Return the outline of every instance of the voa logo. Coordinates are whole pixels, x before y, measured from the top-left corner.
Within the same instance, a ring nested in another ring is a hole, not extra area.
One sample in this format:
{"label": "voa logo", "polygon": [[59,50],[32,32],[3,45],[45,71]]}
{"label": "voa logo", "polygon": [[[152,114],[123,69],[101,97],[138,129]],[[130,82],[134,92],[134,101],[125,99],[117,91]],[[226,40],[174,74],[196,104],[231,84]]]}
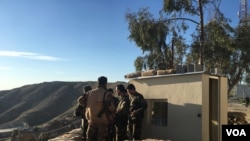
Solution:
{"label": "voa logo", "polygon": [[246,136],[246,133],[244,129],[238,130],[240,129],[226,129],[227,135],[229,136],[233,135],[231,136]]}

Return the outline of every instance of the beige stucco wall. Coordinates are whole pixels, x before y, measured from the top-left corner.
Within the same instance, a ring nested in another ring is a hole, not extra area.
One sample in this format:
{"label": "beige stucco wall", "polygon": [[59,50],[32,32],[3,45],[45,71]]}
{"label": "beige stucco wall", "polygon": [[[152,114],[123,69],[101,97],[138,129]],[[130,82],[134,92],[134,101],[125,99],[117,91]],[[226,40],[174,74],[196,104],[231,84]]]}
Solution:
{"label": "beige stucco wall", "polygon": [[[202,141],[220,141],[222,140],[221,131],[221,126],[227,124],[227,92],[228,86],[226,77],[221,77],[209,75],[202,75],[203,90],[202,91],[202,116]],[[218,82],[218,90],[213,90],[209,90],[209,81],[212,80],[217,80]],[[212,111],[211,107],[215,105],[217,105],[217,109]],[[213,96],[213,100],[212,102],[211,96],[212,94]],[[213,120],[213,118],[217,118],[217,120]],[[209,129],[210,126],[213,129]],[[212,130],[216,129],[216,131]],[[210,115],[214,114],[213,115],[213,116]]]}
{"label": "beige stucco wall", "polygon": [[[191,74],[181,74],[161,76],[145,77],[138,78],[129,80],[129,83],[135,84],[137,91],[143,94],[148,103],[149,107],[145,113],[146,114],[143,122],[142,138],[153,138],[166,140],[169,139],[175,141],[204,141],[209,140],[209,133],[208,135],[209,127],[209,96],[209,79],[210,75],[199,73],[193,73]],[[151,109],[153,101],[159,101],[159,100],[168,102],[168,126],[159,126],[151,124],[151,117],[152,109]],[[227,89],[224,84],[218,93]],[[225,106],[221,106],[219,110],[226,110]],[[221,119],[225,120],[226,116],[222,116]],[[227,83],[228,82],[223,79],[223,83]]]}
{"label": "beige stucco wall", "polygon": [[225,77],[221,77],[220,80],[221,84],[220,82],[220,107],[219,111],[220,115],[220,134],[221,136],[219,137],[220,141],[222,141],[222,125],[227,125],[228,123],[228,117],[227,112],[228,114],[227,110],[228,104],[228,95],[227,91],[228,89],[228,79]]}

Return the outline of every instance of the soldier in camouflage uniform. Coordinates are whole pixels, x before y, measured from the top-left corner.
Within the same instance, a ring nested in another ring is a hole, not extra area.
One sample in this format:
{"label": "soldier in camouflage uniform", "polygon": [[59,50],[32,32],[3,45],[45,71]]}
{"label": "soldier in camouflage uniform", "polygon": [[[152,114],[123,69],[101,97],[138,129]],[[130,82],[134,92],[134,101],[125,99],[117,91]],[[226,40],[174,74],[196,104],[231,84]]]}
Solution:
{"label": "soldier in camouflage uniform", "polygon": [[126,140],[128,139],[127,132],[128,117],[129,113],[129,109],[130,103],[128,95],[126,90],[124,86],[125,85],[120,84],[116,86],[116,91],[118,95],[119,97],[120,95],[120,100],[116,109],[116,124],[115,122],[116,128],[116,141],[121,141]]}
{"label": "soldier in camouflage uniform", "polygon": [[83,141],[87,140],[86,139],[86,133],[88,126],[88,122],[85,116],[86,108],[87,104],[87,100],[88,96],[87,92],[91,90],[93,88],[90,86],[85,86],[84,89],[83,95],[81,96],[77,99],[79,106],[83,107],[82,108],[82,114],[81,112],[82,121],[81,125],[82,133]]}
{"label": "soldier in camouflage uniform", "polygon": [[[114,116],[114,121],[110,123],[109,128],[109,138],[108,136],[109,139],[107,140],[112,141],[116,141],[116,135],[115,122],[115,118]],[[116,108],[119,102],[119,99],[118,98],[114,96],[114,92],[112,88],[108,88],[110,89],[106,90],[112,93],[112,102],[114,103],[115,107]]]}
{"label": "soldier in camouflage uniform", "polygon": [[129,111],[130,111],[128,127],[130,136],[130,138],[136,140],[140,140],[141,134],[142,123],[144,115],[144,111],[147,107],[147,103],[142,94],[141,94],[137,92],[135,87],[133,84],[129,84],[127,87],[127,91],[129,94],[130,103],[130,107]]}
{"label": "soldier in camouflage uniform", "polygon": [[114,119],[113,119],[115,112],[115,107],[113,102],[112,101],[112,93],[108,91],[107,90],[107,78],[104,76],[102,76],[98,78],[98,84],[97,88],[93,89],[92,90],[88,92],[88,99],[87,103],[86,112],[85,114],[88,121],[87,140],[90,141],[108,141],[108,130],[110,123],[112,123]]}

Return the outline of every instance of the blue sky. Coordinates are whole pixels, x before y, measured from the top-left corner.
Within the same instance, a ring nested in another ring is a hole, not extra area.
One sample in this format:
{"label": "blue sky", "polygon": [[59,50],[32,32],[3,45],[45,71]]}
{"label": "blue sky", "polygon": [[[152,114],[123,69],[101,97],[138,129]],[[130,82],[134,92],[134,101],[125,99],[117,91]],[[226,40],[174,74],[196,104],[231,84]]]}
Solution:
{"label": "blue sky", "polygon": [[[102,75],[107,76],[109,82],[123,81],[127,81],[124,77],[124,75],[135,71],[133,63],[137,56],[142,55],[141,50],[135,46],[135,43],[128,40],[129,33],[128,28],[128,24],[125,19],[125,14],[129,9],[135,12],[144,7],[149,7],[150,11],[156,16],[162,7],[162,0],[69,0],[0,0],[0,90],[5,90],[14,88],[29,84],[56,81],[96,81],[98,77]],[[221,8],[227,17],[231,18],[233,22],[238,22],[237,13],[239,9],[239,0],[222,0]]]}

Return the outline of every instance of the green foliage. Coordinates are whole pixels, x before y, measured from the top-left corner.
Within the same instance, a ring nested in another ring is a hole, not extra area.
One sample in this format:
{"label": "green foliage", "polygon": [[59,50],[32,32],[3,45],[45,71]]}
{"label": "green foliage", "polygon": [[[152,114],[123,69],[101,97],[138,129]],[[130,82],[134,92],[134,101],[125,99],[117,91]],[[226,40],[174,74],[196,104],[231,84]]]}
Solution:
{"label": "green foliage", "polygon": [[197,3],[191,0],[164,0],[164,6],[163,8],[166,13],[179,12],[181,11],[186,12],[190,14],[198,14],[197,11],[198,11],[197,7],[193,6]]}
{"label": "green foliage", "polygon": [[128,13],[126,14],[126,18],[129,23],[129,28],[130,34],[129,39],[135,41],[136,45],[141,48],[143,52],[148,51],[152,51],[157,52],[161,47],[165,45],[165,38],[167,34],[167,29],[163,22],[159,22],[154,20],[151,13],[149,13],[147,8],[143,9],[142,9],[137,13]]}
{"label": "green foliage", "polygon": [[250,25],[248,24],[244,25],[239,25],[237,29],[236,30],[235,38],[235,42],[237,49],[235,52],[237,53],[237,58],[238,56],[237,62],[242,71],[241,78],[245,77],[245,81],[248,83],[250,83],[250,54],[250,49],[249,51],[250,45],[250,39],[249,41],[250,33]]}
{"label": "green foliage", "polygon": [[162,69],[171,68],[173,64],[172,59],[173,54],[172,53],[171,48],[173,45],[173,41],[175,41],[174,47],[177,49],[177,53],[178,59],[174,59],[182,62],[183,57],[185,50],[186,52],[186,47],[183,48],[184,44],[183,37],[178,32],[185,31],[189,27],[184,23],[178,24],[173,20],[169,19],[165,19],[161,16],[160,19],[153,19],[152,14],[148,11],[148,7],[143,9],[141,9],[136,13],[127,13],[126,18],[129,24],[129,29],[130,33],[129,38],[130,40],[135,42],[137,46],[141,49],[144,55],[137,58],[134,63],[137,71],[144,69]]}
{"label": "green foliage", "polygon": [[144,57],[140,56],[138,56],[135,61],[134,64],[134,65],[136,69],[136,71],[140,71],[144,68],[145,70],[144,61]]}
{"label": "green foliage", "polygon": [[153,19],[152,14],[147,10],[149,9],[145,8],[138,11],[140,12],[137,13],[128,13],[126,14],[126,18],[129,24],[129,30],[130,32],[129,39],[135,42],[138,47],[146,54],[144,57],[138,57],[135,62],[135,64],[136,70],[145,69],[152,69],[156,66],[161,68],[166,68],[166,62],[165,64],[167,46],[165,40],[166,42],[166,37],[168,33],[168,29],[164,22],[161,22],[157,20]]}
{"label": "green foliage", "polygon": [[230,57],[232,53],[233,50],[234,52],[233,43],[230,35],[233,33],[233,29],[229,26],[224,26],[216,21],[210,21],[205,27],[206,38],[205,47],[205,59],[206,57],[205,63],[208,68],[213,68],[217,67],[220,68],[224,68],[229,65]]}
{"label": "green foliage", "polygon": [[[230,26],[230,20],[225,17],[223,13],[219,11],[220,0],[163,0],[163,10],[166,15],[161,14],[159,19],[154,18],[147,8],[140,9],[137,13],[127,13],[126,18],[129,26],[128,28],[130,32],[129,39],[135,42],[137,46],[142,50],[143,55],[136,58],[134,64],[136,71],[140,71],[144,69],[161,69],[172,68],[174,64],[191,63],[198,64],[201,57],[202,50],[204,49],[204,63],[207,69],[217,67],[223,69],[223,73],[228,77],[229,92],[240,81],[244,80],[248,83],[250,83],[250,40],[249,41],[250,33],[250,26],[246,21],[245,24],[241,24],[235,29]],[[201,8],[207,4],[213,4],[215,11],[214,16],[207,24],[203,25],[203,8]],[[193,39],[191,43],[186,44],[186,34],[182,34],[190,27],[184,21],[190,21],[198,25],[192,35],[191,35]],[[182,16],[187,14],[194,15],[199,17],[199,23],[191,19]]]}

